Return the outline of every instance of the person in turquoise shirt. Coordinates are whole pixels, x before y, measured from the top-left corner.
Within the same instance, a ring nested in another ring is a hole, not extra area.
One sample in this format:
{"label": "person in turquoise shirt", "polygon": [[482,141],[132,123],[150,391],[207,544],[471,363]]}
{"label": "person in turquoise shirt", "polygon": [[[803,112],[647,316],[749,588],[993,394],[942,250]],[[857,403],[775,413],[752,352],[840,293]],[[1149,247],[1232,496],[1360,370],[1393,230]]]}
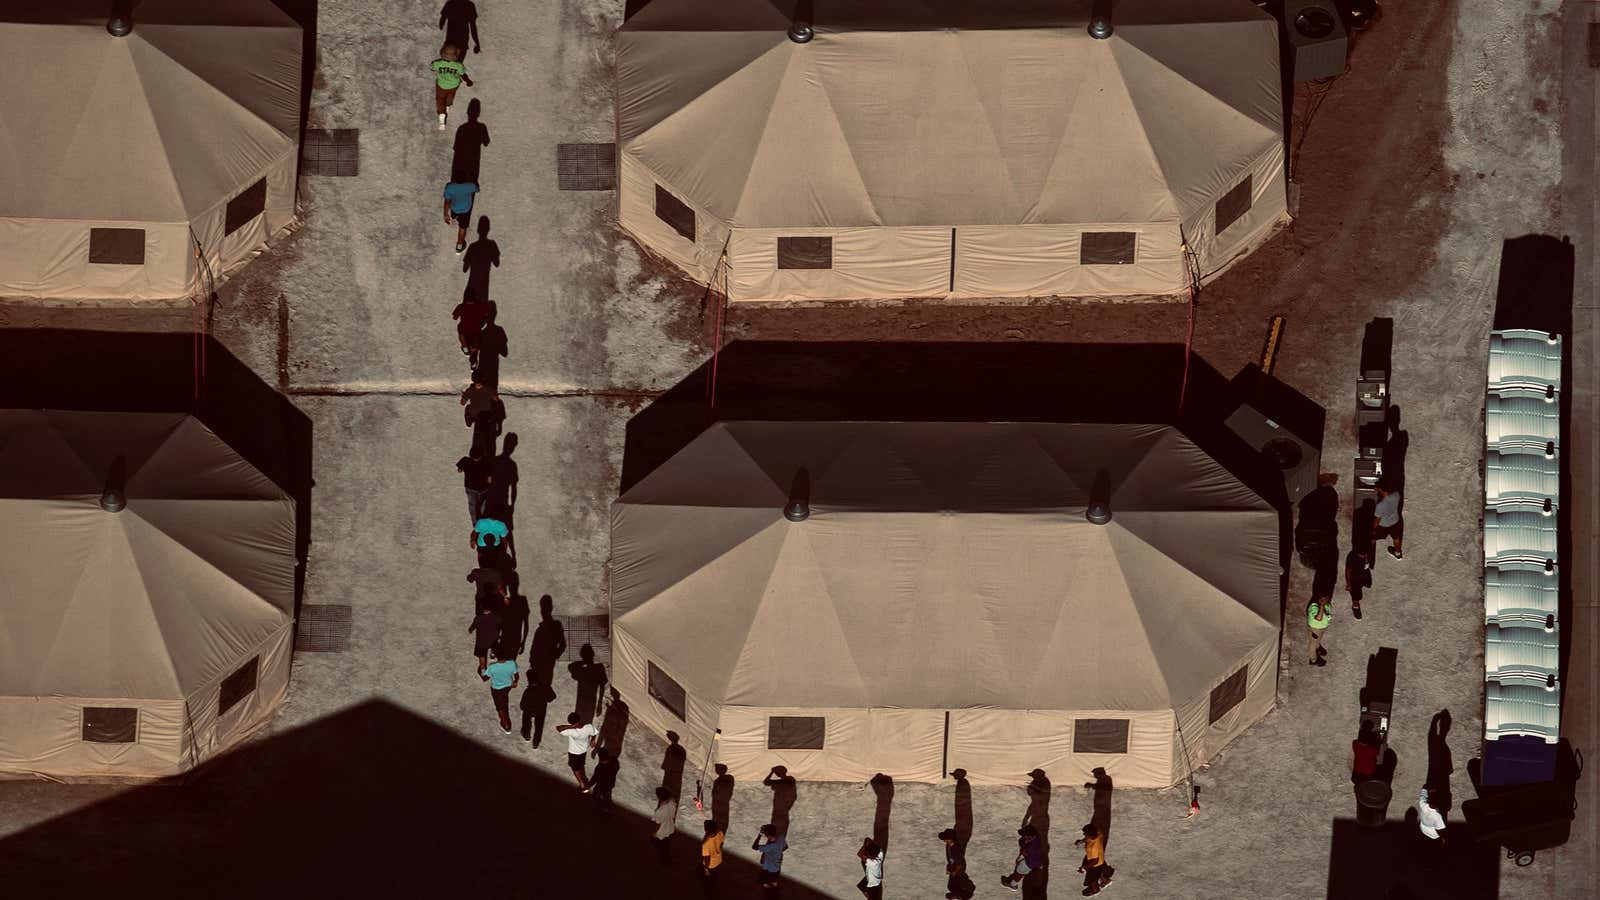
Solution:
{"label": "person in turquoise shirt", "polygon": [[1313,598],[1308,605],[1307,613],[1308,619],[1310,665],[1326,666],[1326,651],[1322,643],[1323,633],[1331,621],[1331,607],[1325,599]]}
{"label": "person in turquoise shirt", "polygon": [[506,734],[511,734],[511,722],[509,712],[509,696],[512,689],[516,687],[519,680],[519,675],[514,655],[505,649],[497,648],[493,651],[495,661],[486,666],[485,673],[488,677],[493,701],[502,731]]}
{"label": "person in turquoise shirt", "polygon": [[456,254],[463,254],[466,248],[466,235],[470,223],[475,197],[480,187],[474,182],[451,182],[446,184],[443,191],[444,205],[444,220],[446,224],[456,223],[458,227],[458,239],[456,245]]}
{"label": "person in turquoise shirt", "polygon": [[480,550],[503,547],[509,532],[506,522],[493,518],[486,517],[478,519],[474,526],[474,545]]}

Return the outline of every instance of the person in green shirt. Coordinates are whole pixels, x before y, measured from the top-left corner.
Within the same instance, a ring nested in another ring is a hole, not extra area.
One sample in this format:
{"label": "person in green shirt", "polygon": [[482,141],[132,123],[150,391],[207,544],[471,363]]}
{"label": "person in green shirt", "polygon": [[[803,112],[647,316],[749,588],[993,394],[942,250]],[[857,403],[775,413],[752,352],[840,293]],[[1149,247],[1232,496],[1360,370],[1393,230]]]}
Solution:
{"label": "person in green shirt", "polygon": [[438,130],[445,131],[448,110],[452,106],[456,91],[463,82],[469,87],[474,85],[461,61],[462,53],[461,48],[447,43],[441,50],[441,56],[430,64],[430,69],[434,73],[436,82],[436,110],[438,118]]}
{"label": "person in green shirt", "polygon": [[1323,631],[1327,628],[1331,620],[1331,608],[1327,600],[1322,598],[1313,598],[1308,605],[1307,613],[1308,619],[1310,665],[1326,666],[1326,651],[1322,644]]}

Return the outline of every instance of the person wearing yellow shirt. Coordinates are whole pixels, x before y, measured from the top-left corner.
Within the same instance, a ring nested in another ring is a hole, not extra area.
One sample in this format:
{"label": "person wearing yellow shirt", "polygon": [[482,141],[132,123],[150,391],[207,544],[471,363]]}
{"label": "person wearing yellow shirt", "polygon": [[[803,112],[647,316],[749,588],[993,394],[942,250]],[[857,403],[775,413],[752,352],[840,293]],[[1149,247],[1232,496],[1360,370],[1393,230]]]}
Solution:
{"label": "person wearing yellow shirt", "polygon": [[715,900],[718,896],[718,878],[723,861],[722,848],[725,835],[721,824],[714,820],[709,819],[704,822],[705,835],[701,848],[701,882],[704,895],[709,900]]}

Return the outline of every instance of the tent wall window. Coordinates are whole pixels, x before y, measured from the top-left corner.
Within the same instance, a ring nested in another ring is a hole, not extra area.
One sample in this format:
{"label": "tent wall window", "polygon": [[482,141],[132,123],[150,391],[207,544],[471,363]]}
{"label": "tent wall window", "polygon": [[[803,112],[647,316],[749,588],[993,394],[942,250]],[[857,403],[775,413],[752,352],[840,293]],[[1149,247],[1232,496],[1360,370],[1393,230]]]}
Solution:
{"label": "tent wall window", "polygon": [[648,662],[648,678],[647,689],[650,697],[663,706],[680,720],[686,721],[686,692],[682,686],[660,669],[652,662]]}
{"label": "tent wall window", "polygon": [[768,721],[767,749],[772,750],[824,750],[825,729],[825,718],[809,716],[769,716]]}
{"label": "tent wall window", "polygon": [[1124,265],[1134,263],[1137,243],[1137,234],[1133,232],[1083,232],[1080,239],[1080,265]]}
{"label": "tent wall window", "polygon": [[129,707],[84,707],[82,713],[81,740],[85,742],[104,743],[135,743],[138,738],[138,709]]}
{"label": "tent wall window", "polygon": [[1215,204],[1215,232],[1219,235],[1235,222],[1249,212],[1252,204],[1253,176],[1247,174],[1243,181],[1230,190]]}
{"label": "tent wall window", "polygon": [[1073,753],[1101,753],[1124,754],[1128,752],[1129,721],[1125,719],[1074,719]]}
{"label": "tent wall window", "polygon": [[252,657],[248,662],[223,681],[220,688],[219,709],[218,715],[225,715],[231,708],[255,691],[257,684],[259,657]]}
{"label": "tent wall window", "polygon": [[1242,701],[1245,697],[1247,685],[1248,665],[1240,669],[1212,690],[1210,697],[1209,723],[1214,724]]}
{"label": "tent wall window", "polygon": [[832,237],[824,236],[777,237],[777,269],[832,269]]}
{"label": "tent wall window", "polygon": [[695,213],[688,205],[664,189],[660,185],[656,185],[655,190],[654,210],[657,217],[670,226],[680,235],[690,241],[695,241]]}
{"label": "tent wall window", "polygon": [[95,264],[132,265],[143,265],[145,261],[145,230],[138,228],[90,228],[89,262]]}
{"label": "tent wall window", "polygon": [[230,200],[227,205],[225,219],[225,234],[231,234],[248,223],[264,211],[266,196],[266,183],[264,178],[258,180],[243,192]]}

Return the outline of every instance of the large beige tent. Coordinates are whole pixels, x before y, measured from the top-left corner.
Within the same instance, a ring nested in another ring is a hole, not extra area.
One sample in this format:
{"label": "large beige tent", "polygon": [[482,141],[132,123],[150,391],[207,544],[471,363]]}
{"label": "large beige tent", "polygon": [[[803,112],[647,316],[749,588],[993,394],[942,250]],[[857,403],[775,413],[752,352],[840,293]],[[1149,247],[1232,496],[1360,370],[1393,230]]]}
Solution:
{"label": "large beige tent", "polygon": [[[1180,780],[1268,710],[1274,701],[1280,608],[1279,511],[1174,426],[1082,424],[759,422],[718,422],[627,491],[613,508],[610,586],[615,682],[637,719],[659,732],[676,730],[695,759],[720,727],[716,756],[738,778],[758,778],[780,762],[800,778],[861,781],[881,771],[897,779],[935,781],[959,767],[978,782],[1015,783],[1036,766],[1069,784],[1103,765],[1122,786],[1166,786]],[[809,478],[809,517],[793,522],[784,513],[800,469]],[[1099,479],[1108,491],[1111,522],[1094,525],[1084,514]]]}
{"label": "large beige tent", "polygon": [[134,5],[132,34],[116,38],[105,28],[111,1],[66,0],[39,4],[8,4],[0,13],[0,52],[8,98],[6,115],[0,118],[0,295],[53,298],[162,299],[190,297],[246,258],[293,217],[300,120],[302,30],[268,0],[145,0]]}
{"label": "large beige tent", "polygon": [[[180,774],[250,735],[267,722],[286,694],[290,669],[296,556],[295,502],[197,420],[185,413],[131,413],[0,410],[0,776],[148,778]],[[124,507],[102,505],[102,492],[120,480]]]}
{"label": "large beige tent", "polygon": [[908,0],[815,0],[812,39],[802,43],[788,37],[797,0],[655,0],[623,24],[618,36],[617,136],[620,162],[620,224],[643,244],[702,283],[715,278],[733,301],[889,298],[1139,295],[1178,295],[1190,284],[1183,247],[1202,281],[1215,275],[1287,220],[1277,25],[1248,0],[1143,0],[1115,5],[1112,36],[1099,40],[1088,33],[1090,0],[997,0],[985,4]]}

